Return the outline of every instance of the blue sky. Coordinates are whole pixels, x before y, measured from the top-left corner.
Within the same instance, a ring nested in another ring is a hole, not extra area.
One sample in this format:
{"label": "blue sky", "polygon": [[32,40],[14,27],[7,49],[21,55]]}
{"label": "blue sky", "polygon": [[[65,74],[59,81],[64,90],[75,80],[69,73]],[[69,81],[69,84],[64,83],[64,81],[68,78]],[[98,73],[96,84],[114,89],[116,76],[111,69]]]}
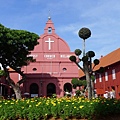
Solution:
{"label": "blue sky", "polygon": [[39,35],[43,34],[45,25],[48,19],[49,11],[50,9],[50,15],[54,24],[56,32],[61,38],[67,42],[72,52],[76,49],[82,49],[83,41],[82,39],[78,37],[78,32],[82,27],[86,27],[90,29],[92,33],[91,37],[90,38],[86,40],[86,51],[91,50],[95,51],[96,55],[96,58],[100,58],[101,55],[105,56],[107,54],[120,47],[120,42],[119,44],[120,38],[120,0],[0,0],[0,23],[9,28],[14,29],[18,29],[27,30],[31,32],[37,33]]}

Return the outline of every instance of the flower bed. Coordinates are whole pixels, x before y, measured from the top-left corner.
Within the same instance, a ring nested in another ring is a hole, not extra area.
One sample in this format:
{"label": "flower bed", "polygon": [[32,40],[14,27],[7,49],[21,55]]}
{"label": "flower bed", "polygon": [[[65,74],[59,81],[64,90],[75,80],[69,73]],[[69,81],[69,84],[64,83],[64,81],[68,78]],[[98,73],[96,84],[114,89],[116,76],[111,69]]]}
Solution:
{"label": "flower bed", "polygon": [[15,120],[19,119],[23,120],[40,120],[44,119],[51,120],[55,120],[55,118],[59,120],[71,119],[76,120],[86,120],[90,119],[93,120],[97,120],[100,118],[103,119],[107,117],[118,116],[116,115],[120,114],[120,100],[110,99],[101,99],[99,98],[91,100],[91,101],[87,99],[81,98],[66,98],[62,97],[64,98],[34,98],[30,99],[12,100],[0,100],[0,120]]}

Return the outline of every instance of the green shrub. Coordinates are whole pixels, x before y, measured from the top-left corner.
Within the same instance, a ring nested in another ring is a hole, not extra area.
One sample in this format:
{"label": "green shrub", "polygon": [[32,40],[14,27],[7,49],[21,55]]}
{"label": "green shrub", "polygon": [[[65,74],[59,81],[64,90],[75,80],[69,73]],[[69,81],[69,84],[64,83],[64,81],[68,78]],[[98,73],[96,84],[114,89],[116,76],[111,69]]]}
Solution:
{"label": "green shrub", "polygon": [[0,100],[0,120],[10,120],[10,119],[14,120],[19,118],[24,119],[32,120],[47,119],[51,116],[52,116],[55,118],[59,117],[63,119],[63,120],[72,116],[78,117],[81,118],[93,119],[93,117],[96,117],[96,120],[101,116],[107,116],[112,114],[117,115],[115,114],[120,114],[120,100],[112,99],[106,99],[100,98],[92,99],[91,101],[85,98],[79,97],[72,97],[70,98],[64,97],[60,98],[36,98],[17,100]]}

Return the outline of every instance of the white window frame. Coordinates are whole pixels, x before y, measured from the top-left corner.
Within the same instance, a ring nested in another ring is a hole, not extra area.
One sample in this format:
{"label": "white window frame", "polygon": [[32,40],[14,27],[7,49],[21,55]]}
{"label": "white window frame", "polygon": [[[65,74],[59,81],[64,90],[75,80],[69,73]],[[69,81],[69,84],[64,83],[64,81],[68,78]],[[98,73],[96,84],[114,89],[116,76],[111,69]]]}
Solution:
{"label": "white window frame", "polygon": [[108,81],[108,72],[105,72],[105,81]]}
{"label": "white window frame", "polygon": [[18,74],[18,81],[21,80],[21,76],[22,75]]}
{"label": "white window frame", "polygon": [[102,77],[100,73],[99,76],[99,82],[102,82]]}
{"label": "white window frame", "polygon": [[113,80],[117,78],[116,77],[115,69],[113,69],[112,72],[112,78]]}
{"label": "white window frame", "polygon": [[95,78],[94,82],[96,85],[96,75]]}

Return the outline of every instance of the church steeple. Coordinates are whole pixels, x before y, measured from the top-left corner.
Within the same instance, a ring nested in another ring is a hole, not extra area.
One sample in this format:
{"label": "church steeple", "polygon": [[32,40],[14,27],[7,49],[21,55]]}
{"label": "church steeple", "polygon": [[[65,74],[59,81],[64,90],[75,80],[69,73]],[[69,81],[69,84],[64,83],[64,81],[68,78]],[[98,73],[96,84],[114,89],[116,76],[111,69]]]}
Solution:
{"label": "church steeple", "polygon": [[56,33],[55,32],[55,30],[54,25],[52,21],[50,16],[48,16],[48,20],[45,27],[44,32],[48,34]]}

